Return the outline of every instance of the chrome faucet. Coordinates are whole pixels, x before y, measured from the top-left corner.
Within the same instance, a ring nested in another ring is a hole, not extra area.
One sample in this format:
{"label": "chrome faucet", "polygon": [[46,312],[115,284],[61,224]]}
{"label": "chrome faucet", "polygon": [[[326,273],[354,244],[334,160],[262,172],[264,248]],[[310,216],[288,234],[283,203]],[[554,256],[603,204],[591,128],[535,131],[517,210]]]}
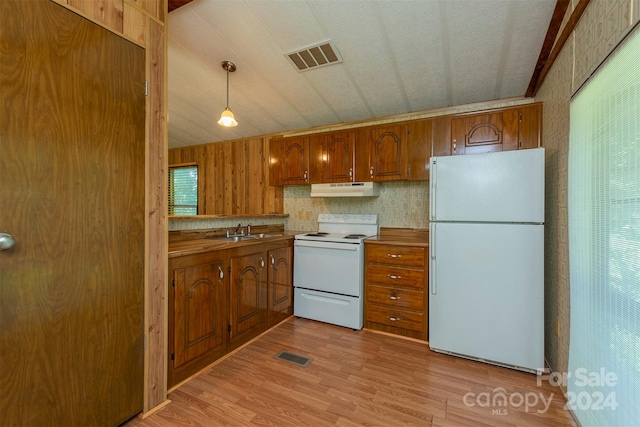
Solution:
{"label": "chrome faucet", "polygon": [[251,225],[250,222],[247,226],[247,235],[251,235]]}
{"label": "chrome faucet", "polygon": [[241,227],[241,223],[239,223],[234,232],[234,234],[243,234],[242,231]]}

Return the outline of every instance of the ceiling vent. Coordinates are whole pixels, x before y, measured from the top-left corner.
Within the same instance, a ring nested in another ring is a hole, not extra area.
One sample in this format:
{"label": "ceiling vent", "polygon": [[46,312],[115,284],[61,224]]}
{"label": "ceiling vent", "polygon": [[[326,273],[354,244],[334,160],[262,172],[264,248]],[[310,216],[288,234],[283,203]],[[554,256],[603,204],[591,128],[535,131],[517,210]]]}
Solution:
{"label": "ceiling vent", "polygon": [[284,54],[294,65],[299,71],[304,71],[342,62],[342,59],[337,50],[331,41],[327,40],[301,49]]}

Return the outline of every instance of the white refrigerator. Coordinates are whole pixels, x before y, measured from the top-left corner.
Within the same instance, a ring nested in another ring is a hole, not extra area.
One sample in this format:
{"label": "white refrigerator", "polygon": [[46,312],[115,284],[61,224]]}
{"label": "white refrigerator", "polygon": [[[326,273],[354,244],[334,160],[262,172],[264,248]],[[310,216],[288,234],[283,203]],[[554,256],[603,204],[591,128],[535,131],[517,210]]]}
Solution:
{"label": "white refrigerator", "polygon": [[544,265],[543,251],[544,230],[544,148],[524,150],[430,158],[430,194],[429,331],[429,345],[432,350],[529,372],[541,373],[544,368]]}

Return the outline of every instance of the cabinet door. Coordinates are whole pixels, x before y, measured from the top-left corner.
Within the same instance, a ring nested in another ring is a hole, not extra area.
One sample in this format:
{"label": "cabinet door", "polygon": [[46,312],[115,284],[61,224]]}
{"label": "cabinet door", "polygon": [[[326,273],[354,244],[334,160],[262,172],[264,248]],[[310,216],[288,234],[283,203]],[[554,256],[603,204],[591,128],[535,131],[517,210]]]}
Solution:
{"label": "cabinet door", "polygon": [[451,119],[451,139],[452,153],[455,155],[484,153],[498,151],[517,149],[518,121],[517,111],[513,110],[509,110],[504,112],[498,112],[483,114],[475,114],[457,118]]}
{"label": "cabinet door", "polygon": [[231,322],[230,337],[232,343],[245,339],[247,335],[257,335],[264,327],[266,304],[266,291],[267,279],[266,262],[264,253],[260,252],[231,258],[230,317]]}
{"label": "cabinet door", "polygon": [[283,185],[304,184],[309,184],[309,137],[294,137],[282,139],[280,177],[280,181]]}
{"label": "cabinet door", "polygon": [[222,347],[224,343],[224,332],[226,325],[223,307],[225,307],[225,266],[223,260],[218,260],[210,263],[177,269],[174,272],[175,289],[174,302],[174,368],[192,360],[214,349]]}
{"label": "cabinet door", "polygon": [[536,103],[520,108],[519,111],[519,124],[518,145],[518,149],[524,149],[537,148],[542,146],[541,141],[542,103]]}
{"label": "cabinet door", "polygon": [[432,121],[432,156],[448,156],[452,154],[451,139],[450,137],[451,133],[451,119],[448,115],[444,117],[434,118]]}
{"label": "cabinet door", "polygon": [[[362,149],[362,153],[358,156],[357,169],[357,175],[361,181],[389,181],[406,179],[406,154],[407,126],[403,124],[383,126],[363,130],[361,134],[362,138],[362,142],[358,148]],[[362,164],[367,169],[362,169]]]}
{"label": "cabinet door", "polygon": [[418,120],[409,122],[408,127],[407,152],[407,180],[425,180],[429,179],[429,161],[432,150],[432,120]]}
{"label": "cabinet door", "polygon": [[341,132],[339,133],[331,133],[322,137],[323,154],[322,152],[323,167],[322,170],[323,182],[353,182],[354,178],[355,132]]}
{"label": "cabinet door", "polygon": [[269,268],[268,273],[268,314],[267,312],[269,326],[272,326],[284,319],[292,313],[292,246],[270,250],[268,253]]}

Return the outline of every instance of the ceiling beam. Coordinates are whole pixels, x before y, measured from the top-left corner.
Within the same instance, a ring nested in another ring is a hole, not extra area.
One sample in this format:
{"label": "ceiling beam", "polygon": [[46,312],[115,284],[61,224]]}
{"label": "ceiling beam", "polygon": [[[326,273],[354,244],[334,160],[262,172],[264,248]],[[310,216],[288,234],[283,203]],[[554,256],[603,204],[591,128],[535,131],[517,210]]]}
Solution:
{"label": "ceiling beam", "polygon": [[[559,15],[558,6],[561,2],[568,2],[568,0],[558,0],[554,12],[547,36],[543,45],[543,49],[541,53],[533,75],[525,96],[530,97],[534,97],[541,86],[552,65],[572,33],[591,0],[580,0],[574,9],[562,32],[555,43],[551,43],[552,47],[551,52],[545,53],[546,58],[543,58],[544,49],[547,43],[547,39],[550,38],[551,27],[556,18],[556,11]],[[559,19],[559,23],[552,38],[554,40],[566,11],[566,6],[563,12]],[[537,70],[540,65],[540,71]]]}
{"label": "ceiling beam", "polygon": [[193,0],[168,0],[168,12],[170,12],[182,6],[191,2]]}
{"label": "ceiling beam", "polygon": [[557,0],[556,4],[538,59],[530,82],[525,95],[527,97],[532,97],[535,95],[534,90],[536,87],[542,71],[548,59],[565,15],[570,2],[570,0]]}

